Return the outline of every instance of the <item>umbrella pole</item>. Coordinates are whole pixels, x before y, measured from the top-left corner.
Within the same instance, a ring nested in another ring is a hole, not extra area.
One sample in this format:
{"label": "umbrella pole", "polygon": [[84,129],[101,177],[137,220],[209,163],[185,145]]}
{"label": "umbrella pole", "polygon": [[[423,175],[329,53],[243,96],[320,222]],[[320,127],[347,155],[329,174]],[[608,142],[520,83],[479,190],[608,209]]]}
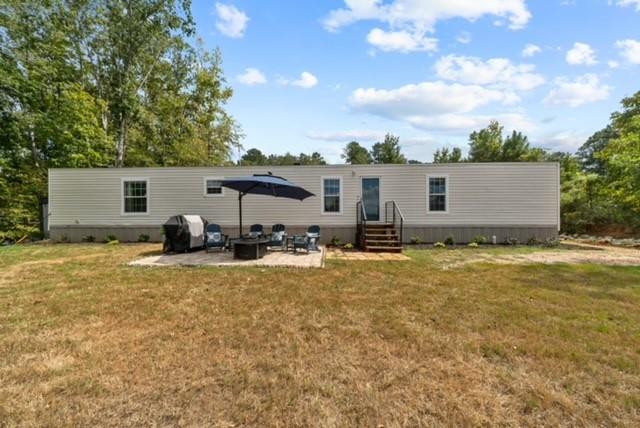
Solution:
{"label": "umbrella pole", "polygon": [[244,195],[242,192],[239,192],[239,198],[238,196],[239,206],[239,237],[242,238],[242,231],[243,227],[242,222],[242,199]]}

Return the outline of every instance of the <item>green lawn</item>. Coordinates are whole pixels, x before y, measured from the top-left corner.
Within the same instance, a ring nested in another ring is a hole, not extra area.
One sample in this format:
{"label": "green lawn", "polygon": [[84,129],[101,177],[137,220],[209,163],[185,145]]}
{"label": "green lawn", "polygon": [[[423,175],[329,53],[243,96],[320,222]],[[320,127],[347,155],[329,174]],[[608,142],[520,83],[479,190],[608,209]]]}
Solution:
{"label": "green lawn", "polygon": [[502,253],[535,251],[530,249],[503,248],[472,250],[408,251],[411,262],[352,262],[328,260],[325,270],[249,268],[132,268],[124,263],[160,248],[155,245],[96,245],[47,245],[0,248],[0,426],[129,426],[152,425],[280,426],[569,425],[640,425],[640,268],[587,265],[516,265],[470,264],[443,271],[443,258],[459,260],[474,251]]}

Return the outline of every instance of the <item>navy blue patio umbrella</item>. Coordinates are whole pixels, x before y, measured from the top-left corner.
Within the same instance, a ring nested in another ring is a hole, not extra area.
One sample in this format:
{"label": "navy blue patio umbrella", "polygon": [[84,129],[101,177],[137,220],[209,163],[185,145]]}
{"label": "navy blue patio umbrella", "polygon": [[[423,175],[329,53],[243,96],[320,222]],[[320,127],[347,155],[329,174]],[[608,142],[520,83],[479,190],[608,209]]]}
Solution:
{"label": "navy blue patio umbrella", "polygon": [[302,187],[296,185],[281,177],[270,174],[255,174],[251,176],[227,178],[221,181],[221,186],[238,191],[239,209],[239,224],[240,236],[242,236],[242,200],[245,195],[250,194],[255,194],[294,199],[302,201],[309,197],[316,196]]}

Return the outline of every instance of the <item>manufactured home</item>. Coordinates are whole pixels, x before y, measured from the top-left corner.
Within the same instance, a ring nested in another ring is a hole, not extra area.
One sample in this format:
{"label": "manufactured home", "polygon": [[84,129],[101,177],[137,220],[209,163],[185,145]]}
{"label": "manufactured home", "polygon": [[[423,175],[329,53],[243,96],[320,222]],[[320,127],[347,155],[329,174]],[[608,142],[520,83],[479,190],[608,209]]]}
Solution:
{"label": "manufactured home", "polygon": [[48,225],[51,238],[77,242],[90,235],[100,241],[110,234],[123,241],[136,241],[140,235],[147,235],[153,240],[161,240],[161,226],[169,217],[179,214],[195,214],[222,226],[226,234],[238,237],[238,193],[220,185],[224,178],[269,173],[283,177],[316,195],[302,201],[250,194],[243,198],[243,225],[259,223],[269,228],[274,224],[284,224],[290,234],[304,232],[309,225],[320,225],[324,243],[336,236],[342,243],[354,242],[364,216],[368,225],[396,224],[405,243],[415,236],[426,242],[442,241],[451,234],[457,242],[468,242],[479,235],[502,242],[514,238],[526,243],[531,238],[542,240],[557,237],[560,224],[559,164],[555,163],[461,163],[455,164],[230,167],[49,169]]}

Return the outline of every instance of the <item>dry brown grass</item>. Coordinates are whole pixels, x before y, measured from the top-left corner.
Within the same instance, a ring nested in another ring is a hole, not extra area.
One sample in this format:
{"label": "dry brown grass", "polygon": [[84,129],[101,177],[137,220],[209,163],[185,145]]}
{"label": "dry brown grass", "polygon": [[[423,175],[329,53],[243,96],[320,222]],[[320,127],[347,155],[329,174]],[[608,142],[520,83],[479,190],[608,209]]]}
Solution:
{"label": "dry brown grass", "polygon": [[434,251],[410,251],[411,262],[363,262],[329,261],[325,270],[180,268],[133,268],[123,263],[159,248],[152,244],[119,246],[91,245],[33,246],[0,250],[0,425],[13,426],[194,426],[381,426],[482,425],[636,425],[640,424],[640,268],[581,265],[502,265],[474,264],[443,272]]}

